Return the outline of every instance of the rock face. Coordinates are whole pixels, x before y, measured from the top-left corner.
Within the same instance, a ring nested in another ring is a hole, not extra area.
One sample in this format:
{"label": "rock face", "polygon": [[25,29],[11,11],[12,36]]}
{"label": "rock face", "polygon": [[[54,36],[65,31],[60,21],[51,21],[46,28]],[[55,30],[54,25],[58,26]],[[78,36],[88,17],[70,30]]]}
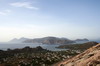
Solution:
{"label": "rock face", "polygon": [[91,48],[76,56],[64,62],[62,62],[57,66],[100,66],[100,44],[96,44],[98,45],[94,46]]}
{"label": "rock face", "polygon": [[24,41],[26,43],[36,43],[49,44],[62,44],[73,43],[74,41],[64,38],[51,37],[43,37],[45,38],[40,38],[28,40]]}

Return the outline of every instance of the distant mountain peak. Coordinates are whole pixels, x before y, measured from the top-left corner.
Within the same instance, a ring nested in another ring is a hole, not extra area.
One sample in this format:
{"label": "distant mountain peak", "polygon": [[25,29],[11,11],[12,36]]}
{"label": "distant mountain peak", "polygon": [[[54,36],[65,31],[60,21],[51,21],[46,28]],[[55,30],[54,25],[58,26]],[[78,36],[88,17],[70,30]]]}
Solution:
{"label": "distant mountain peak", "polygon": [[21,37],[20,39],[27,39],[25,37]]}
{"label": "distant mountain peak", "polygon": [[10,42],[18,43],[22,43],[24,41],[29,39],[27,38],[21,37],[23,38],[16,39],[18,38],[15,38],[9,41]]}

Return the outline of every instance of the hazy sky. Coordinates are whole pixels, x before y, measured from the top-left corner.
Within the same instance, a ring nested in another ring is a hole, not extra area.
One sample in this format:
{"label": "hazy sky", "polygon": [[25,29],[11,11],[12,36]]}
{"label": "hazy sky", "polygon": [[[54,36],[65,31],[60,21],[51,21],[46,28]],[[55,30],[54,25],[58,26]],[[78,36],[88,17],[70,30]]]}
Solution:
{"label": "hazy sky", "polygon": [[100,38],[100,0],[0,0],[0,41],[8,41],[12,39],[13,38],[18,38],[23,37],[32,38],[48,36],[65,37],[71,39],[82,38],[95,39]]}

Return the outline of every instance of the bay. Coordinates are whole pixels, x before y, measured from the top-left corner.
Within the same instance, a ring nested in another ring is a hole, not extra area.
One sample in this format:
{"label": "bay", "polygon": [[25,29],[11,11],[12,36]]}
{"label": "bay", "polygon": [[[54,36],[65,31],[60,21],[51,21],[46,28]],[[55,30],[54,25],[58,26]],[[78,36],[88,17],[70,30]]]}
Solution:
{"label": "bay", "polygon": [[40,46],[45,49],[53,51],[61,51],[66,50],[68,49],[64,49],[54,48],[57,47],[62,44],[51,44],[53,45],[49,44],[44,44],[34,43],[36,44],[30,43],[0,43],[0,50],[7,50],[8,48],[13,49],[19,48],[23,48],[27,46],[31,47],[32,48],[36,48],[34,47]]}

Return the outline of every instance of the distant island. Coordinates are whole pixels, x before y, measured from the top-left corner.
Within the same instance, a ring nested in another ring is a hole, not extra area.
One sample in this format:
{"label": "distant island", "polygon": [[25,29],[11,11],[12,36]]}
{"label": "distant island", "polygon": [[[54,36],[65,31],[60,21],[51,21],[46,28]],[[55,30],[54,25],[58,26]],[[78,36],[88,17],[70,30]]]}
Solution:
{"label": "distant island", "polygon": [[15,38],[9,41],[10,42],[18,43],[22,43],[24,41],[29,40],[29,38],[25,38],[23,37],[19,39]]}
{"label": "distant island", "polygon": [[66,38],[62,38],[54,37],[50,36],[50,37],[36,38],[32,39],[26,38],[22,37],[24,38],[17,39],[15,38],[8,42],[12,42],[25,43],[35,43],[48,44],[67,44],[78,43],[82,43],[89,42],[89,40],[85,38],[86,39],[81,39],[71,40]]}

